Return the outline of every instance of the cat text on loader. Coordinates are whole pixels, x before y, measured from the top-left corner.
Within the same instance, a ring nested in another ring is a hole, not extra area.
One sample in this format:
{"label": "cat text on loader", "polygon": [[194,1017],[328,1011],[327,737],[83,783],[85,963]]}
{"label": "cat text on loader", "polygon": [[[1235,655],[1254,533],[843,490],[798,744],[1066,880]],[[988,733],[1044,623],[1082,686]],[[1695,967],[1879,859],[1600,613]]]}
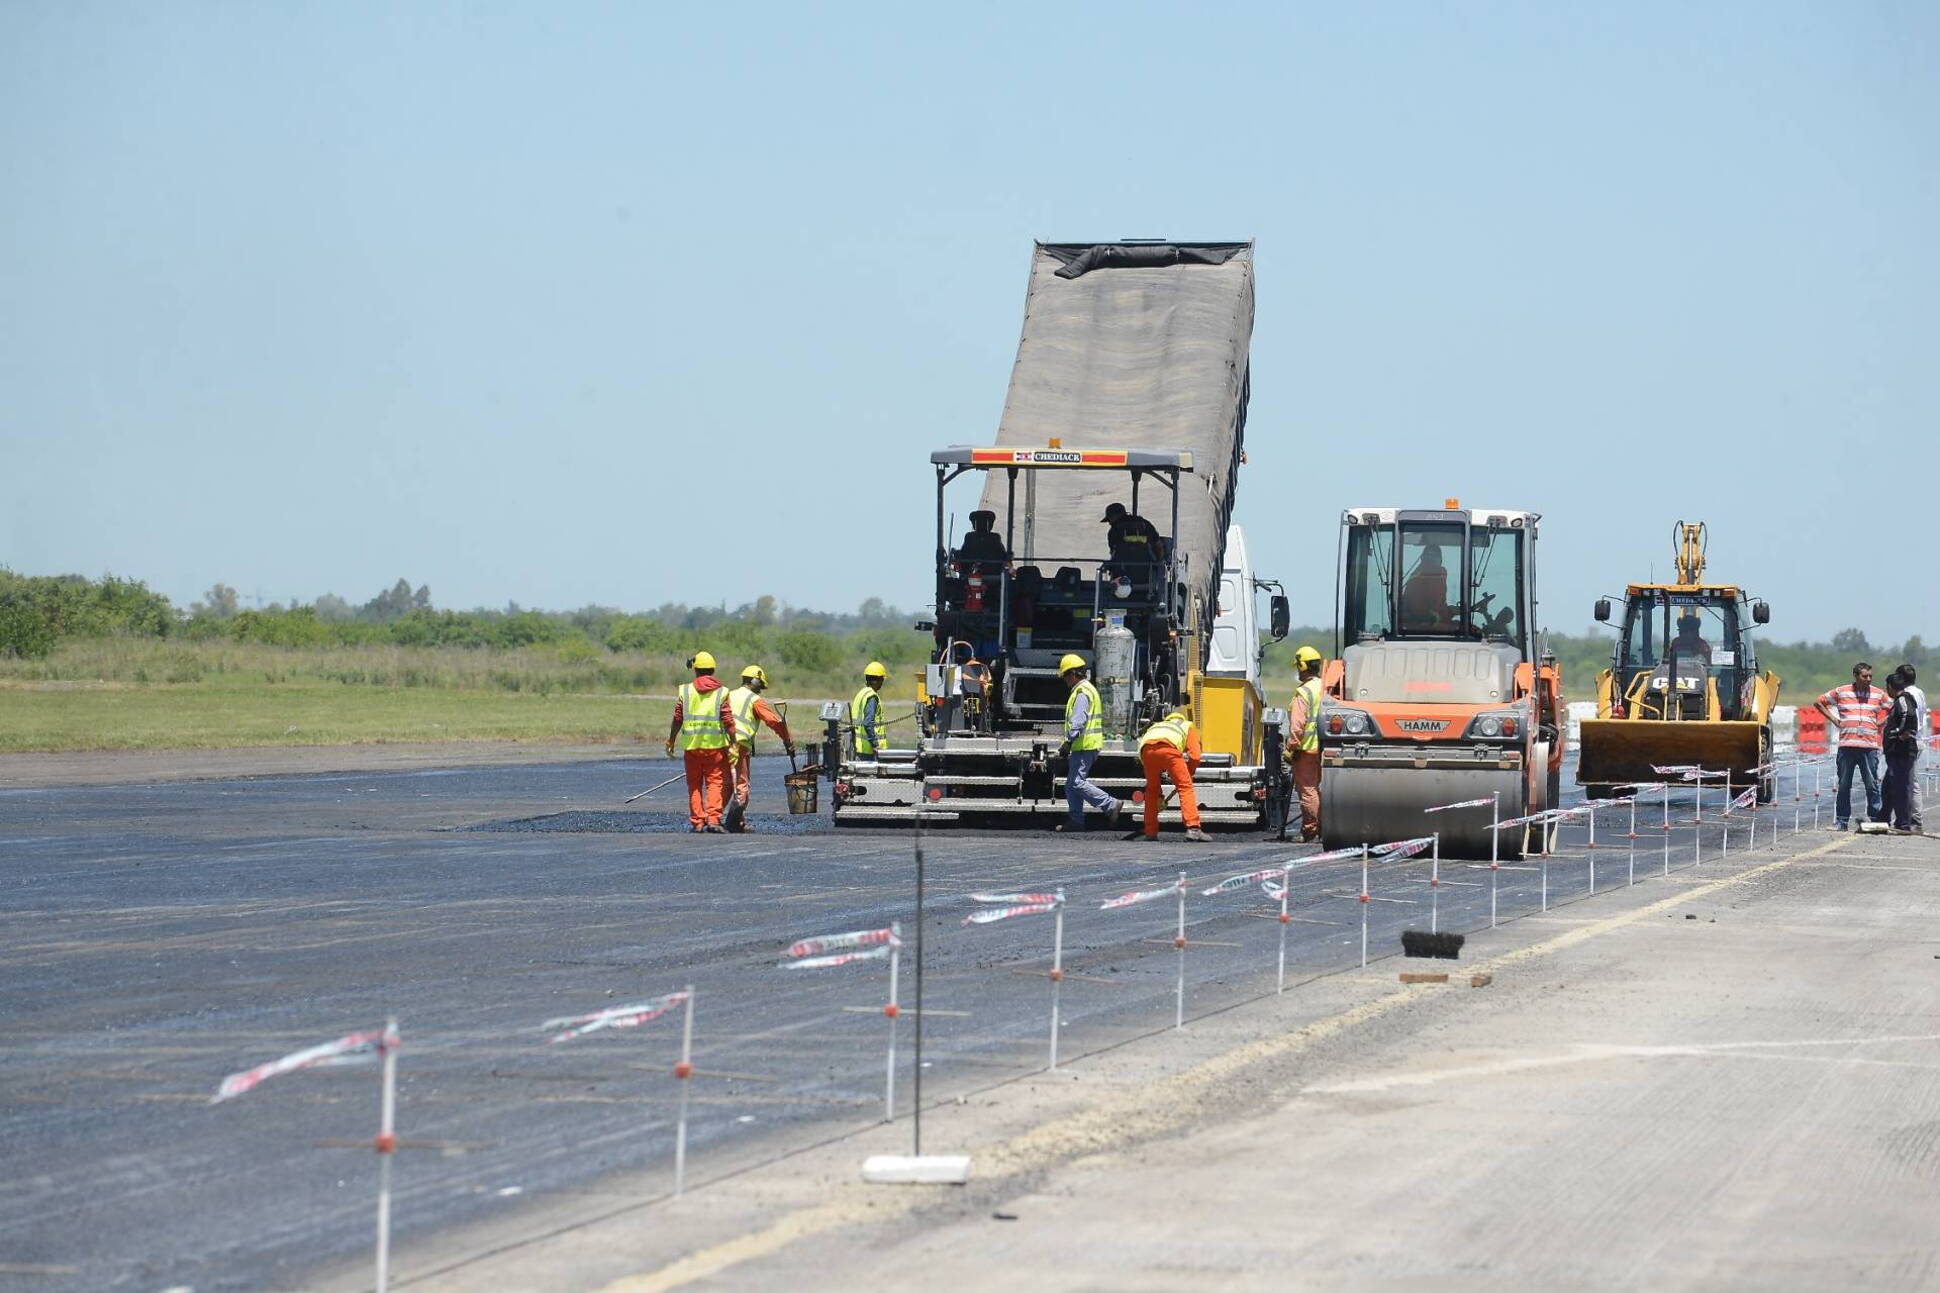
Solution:
{"label": "cat text on loader", "polygon": [[[1538,514],[1504,509],[1463,509],[1452,499],[1442,509],[1355,508],[1345,513],[1337,608],[1337,657],[1326,665],[1320,718],[1322,837],[1327,849],[1441,833],[1443,855],[1490,857],[1491,811],[1484,809],[1427,815],[1427,808],[1498,795],[1502,821],[1541,811],[1557,803],[1562,750],[1562,702],[1559,673],[1546,651],[1538,660],[1534,568]],[[1518,856],[1524,833],[1504,831],[1500,856]]]}
{"label": "cat text on loader", "polygon": [[[1748,599],[1739,586],[1704,582],[1706,534],[1704,524],[1679,521],[1674,532],[1676,582],[1629,584],[1611,666],[1597,677],[1597,717],[1581,724],[1578,780],[1590,798],[1611,797],[1627,785],[1664,780],[1655,767],[1696,766],[1725,776],[1739,788],[1758,781],[1761,803],[1771,798],[1771,716],[1781,685],[1776,673],[1758,671],[1750,626],[1770,621],[1767,603]],[[1594,610],[1598,622],[1610,621],[1610,599],[1600,599]]]}

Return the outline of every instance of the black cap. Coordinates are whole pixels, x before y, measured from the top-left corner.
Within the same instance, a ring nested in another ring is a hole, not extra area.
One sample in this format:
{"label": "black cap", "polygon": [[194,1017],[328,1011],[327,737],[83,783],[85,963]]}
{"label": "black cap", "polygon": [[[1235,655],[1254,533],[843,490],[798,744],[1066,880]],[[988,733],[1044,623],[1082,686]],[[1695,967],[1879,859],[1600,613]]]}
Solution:
{"label": "black cap", "polygon": [[1124,504],[1113,501],[1107,508],[1101,523],[1113,521],[1128,514]]}
{"label": "black cap", "polygon": [[968,518],[974,526],[980,519],[994,524],[995,516],[993,511],[980,509],[970,513]]}

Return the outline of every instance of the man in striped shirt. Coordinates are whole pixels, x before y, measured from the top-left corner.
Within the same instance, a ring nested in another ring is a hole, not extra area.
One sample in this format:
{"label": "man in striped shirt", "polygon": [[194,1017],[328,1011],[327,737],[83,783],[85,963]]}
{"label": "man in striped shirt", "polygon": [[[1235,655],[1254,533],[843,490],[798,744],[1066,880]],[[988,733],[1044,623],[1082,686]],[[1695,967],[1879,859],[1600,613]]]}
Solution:
{"label": "man in striped shirt", "polygon": [[1837,770],[1838,785],[1835,803],[1835,830],[1847,830],[1851,815],[1851,785],[1855,769],[1863,779],[1869,820],[1884,821],[1880,774],[1883,727],[1891,702],[1883,689],[1872,686],[1873,671],[1870,663],[1860,662],[1853,667],[1853,684],[1836,688],[1820,696],[1814,706],[1838,729]]}

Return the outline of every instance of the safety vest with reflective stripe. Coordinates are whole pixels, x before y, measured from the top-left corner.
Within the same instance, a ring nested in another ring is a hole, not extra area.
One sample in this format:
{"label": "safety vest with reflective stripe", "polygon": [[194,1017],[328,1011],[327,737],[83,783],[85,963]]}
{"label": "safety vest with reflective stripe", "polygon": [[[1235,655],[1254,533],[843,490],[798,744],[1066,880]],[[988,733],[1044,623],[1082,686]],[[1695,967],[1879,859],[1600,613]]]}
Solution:
{"label": "safety vest with reflective stripe", "polygon": [[1183,718],[1168,717],[1155,723],[1145,731],[1140,740],[1140,748],[1159,742],[1169,743],[1181,752],[1186,750],[1191,729],[1190,721]]}
{"label": "safety vest with reflective stripe", "polygon": [[[874,754],[878,748],[877,737],[882,728],[882,707],[880,693],[866,683],[851,700],[850,717],[854,732],[856,754],[860,756]],[[875,731],[871,731],[866,719],[867,703],[872,698],[877,701],[877,719],[875,723]],[[886,746],[886,734],[882,742]]]}
{"label": "safety vest with reflective stripe", "polygon": [[718,689],[704,693],[691,683],[680,686],[679,693],[682,708],[681,747],[685,750],[726,748],[730,741],[719,711],[727,696]]}
{"label": "safety vest with reflective stripe", "polygon": [[1319,748],[1318,712],[1321,704],[1322,688],[1321,680],[1317,677],[1300,682],[1297,693],[1305,697],[1307,710],[1305,722],[1298,736],[1298,750],[1302,752],[1316,752]]}
{"label": "safety vest with reflective stripe", "polygon": [[751,687],[744,686],[731,690],[728,694],[728,701],[735,720],[734,739],[737,745],[751,749],[754,743],[758,722],[755,713],[755,705],[758,695]]}
{"label": "safety vest with reflective stripe", "polygon": [[1104,741],[1102,703],[1096,687],[1088,680],[1083,680],[1071,689],[1065,709],[1065,730],[1068,734],[1077,699],[1081,694],[1088,698],[1088,706],[1085,724],[1080,734],[1071,744],[1072,751],[1092,751],[1101,749]]}

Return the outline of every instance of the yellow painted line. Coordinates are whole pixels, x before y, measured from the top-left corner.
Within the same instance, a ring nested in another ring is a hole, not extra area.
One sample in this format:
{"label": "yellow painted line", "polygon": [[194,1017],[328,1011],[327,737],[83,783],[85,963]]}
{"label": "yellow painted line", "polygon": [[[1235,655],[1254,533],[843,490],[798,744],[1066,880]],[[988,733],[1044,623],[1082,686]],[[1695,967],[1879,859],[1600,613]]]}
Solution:
{"label": "yellow painted line", "polygon": [[[1034,1172],[1083,1154],[1095,1154],[1135,1140],[1177,1129],[1193,1100],[1206,1096],[1243,1070],[1264,1061],[1287,1057],[1421,999],[1420,993],[1403,990],[1375,998],[1285,1034],[1246,1044],[1181,1072],[973,1153],[978,1183]],[[601,1293],[663,1293],[778,1252],[796,1241],[850,1226],[896,1220],[919,1209],[932,1197],[923,1191],[889,1191],[859,1184],[848,1186],[824,1203],[790,1213],[763,1228],[687,1255],[658,1270],[625,1277],[605,1285]],[[1471,972],[1487,972],[1574,947],[1598,936],[1644,921],[1664,912],[1847,846],[1851,836],[1684,891],[1472,965]]]}

